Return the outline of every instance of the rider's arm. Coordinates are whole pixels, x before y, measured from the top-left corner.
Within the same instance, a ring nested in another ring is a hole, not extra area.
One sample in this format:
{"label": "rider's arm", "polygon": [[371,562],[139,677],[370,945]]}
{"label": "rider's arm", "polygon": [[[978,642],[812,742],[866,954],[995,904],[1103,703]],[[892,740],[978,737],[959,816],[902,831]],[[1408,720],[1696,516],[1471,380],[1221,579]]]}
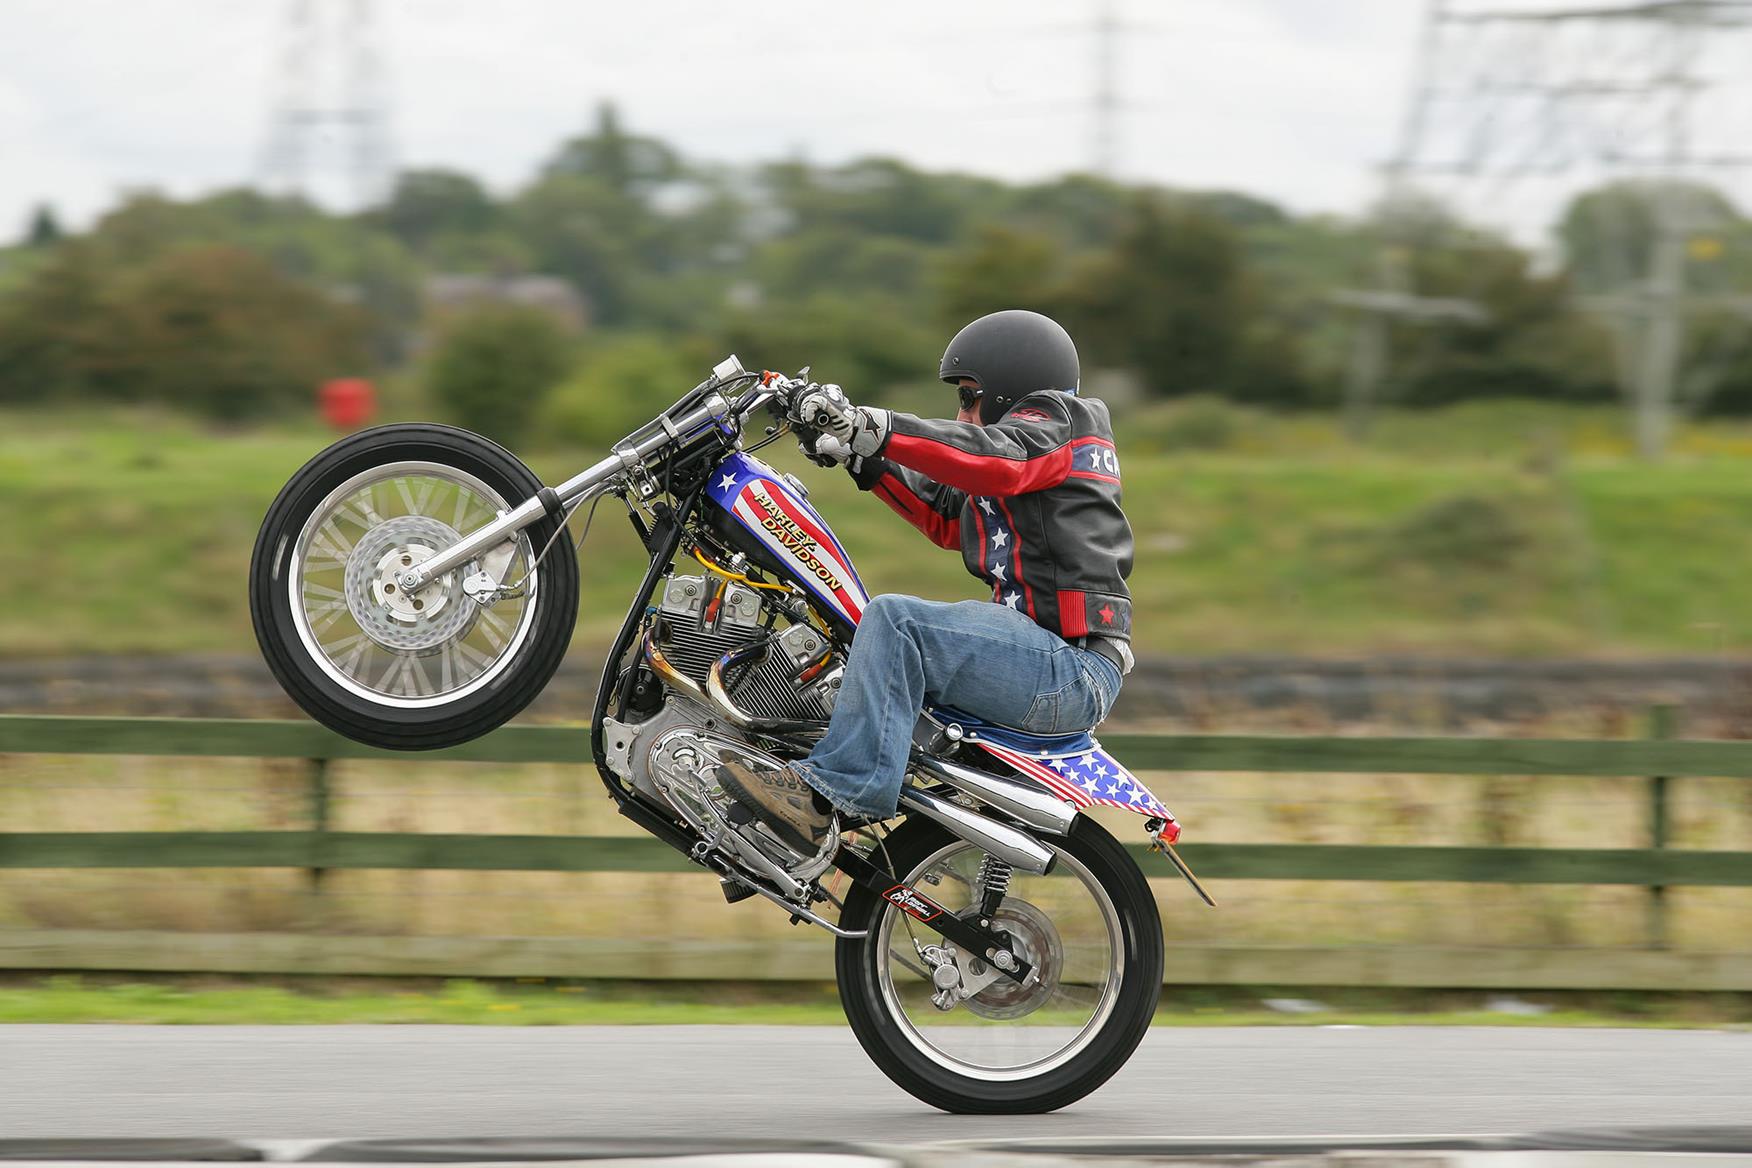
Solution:
{"label": "rider's arm", "polygon": [[895,465],[881,457],[865,458],[851,476],[861,489],[873,492],[895,511],[940,547],[954,550],[960,547],[960,515],[966,501],[966,492],[933,481],[918,473]]}
{"label": "rider's arm", "polygon": [[1051,488],[1063,482],[1072,469],[1072,422],[1063,394],[1043,393],[1030,396],[1023,405],[998,422],[985,425],[894,412],[888,415],[888,438],[879,453],[894,463],[920,472],[929,479],[973,495],[1006,497]]}

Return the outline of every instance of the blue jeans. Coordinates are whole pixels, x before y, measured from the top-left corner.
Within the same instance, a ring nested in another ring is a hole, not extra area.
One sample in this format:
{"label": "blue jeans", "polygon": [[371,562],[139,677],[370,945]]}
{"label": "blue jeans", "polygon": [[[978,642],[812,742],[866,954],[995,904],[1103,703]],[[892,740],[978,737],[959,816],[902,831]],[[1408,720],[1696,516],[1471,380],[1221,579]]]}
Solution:
{"label": "blue jeans", "polygon": [[1119,669],[1099,654],[1073,646],[1013,609],[987,601],[933,602],[899,594],[882,594],[870,601],[859,623],[827,734],[796,768],[810,785],[840,808],[878,819],[895,816],[914,728],[924,703],[949,705],[1001,725],[1038,734],[1071,733],[1091,728],[1106,718],[1123,680]]}

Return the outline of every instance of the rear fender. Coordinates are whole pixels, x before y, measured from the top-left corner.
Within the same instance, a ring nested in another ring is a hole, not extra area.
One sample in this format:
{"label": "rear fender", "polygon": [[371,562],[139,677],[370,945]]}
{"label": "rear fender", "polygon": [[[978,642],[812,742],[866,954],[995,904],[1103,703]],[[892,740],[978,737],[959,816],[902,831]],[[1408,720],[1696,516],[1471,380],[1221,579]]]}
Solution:
{"label": "rear fender", "polygon": [[1146,786],[1091,735],[1076,744],[1077,749],[1055,752],[1047,750],[1029,751],[970,733],[967,738],[976,742],[980,748],[1081,811],[1092,806],[1111,807],[1164,821],[1152,834],[1170,844],[1177,841],[1181,832],[1178,821]]}

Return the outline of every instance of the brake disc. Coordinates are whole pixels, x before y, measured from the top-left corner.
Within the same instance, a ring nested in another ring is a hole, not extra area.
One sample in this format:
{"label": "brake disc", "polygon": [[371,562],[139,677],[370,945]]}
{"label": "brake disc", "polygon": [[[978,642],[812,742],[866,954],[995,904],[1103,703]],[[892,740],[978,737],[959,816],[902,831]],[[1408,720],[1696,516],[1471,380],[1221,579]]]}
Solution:
{"label": "brake disc", "polygon": [[[1004,932],[1010,937],[1018,954],[1033,967],[1026,983],[1019,983],[1007,977],[998,977],[977,993],[963,1000],[962,1004],[975,1015],[992,1020],[1014,1019],[1031,1013],[1043,1005],[1057,988],[1064,963],[1064,951],[1060,936],[1046,913],[1031,903],[1017,898],[1006,898],[993,920],[993,928]],[[983,961],[975,967],[985,973]]]}
{"label": "brake disc", "polygon": [[431,582],[416,595],[402,593],[397,582],[398,573],[437,554],[437,550],[455,544],[461,537],[445,523],[426,516],[408,515],[389,519],[369,530],[352,549],[345,570],[344,591],[348,608],[363,633],[387,649],[405,653],[430,650],[465,636],[478,614],[478,607],[463,594],[461,582],[470,565],[463,565]]}

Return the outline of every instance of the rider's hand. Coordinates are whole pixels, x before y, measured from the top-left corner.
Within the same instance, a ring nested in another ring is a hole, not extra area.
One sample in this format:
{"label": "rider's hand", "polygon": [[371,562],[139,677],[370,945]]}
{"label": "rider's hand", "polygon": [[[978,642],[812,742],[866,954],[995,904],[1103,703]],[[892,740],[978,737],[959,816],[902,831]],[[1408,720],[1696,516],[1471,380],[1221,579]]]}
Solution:
{"label": "rider's hand", "polygon": [[815,453],[825,453],[842,462],[853,454],[866,457],[877,453],[887,436],[888,414],[886,410],[852,406],[838,385],[811,385],[796,398],[793,413],[798,422],[821,432],[822,437],[814,444]]}
{"label": "rider's hand", "polygon": [[845,464],[850,456],[836,440],[826,439],[823,435],[817,434],[804,438],[799,438],[798,445],[800,451],[815,465],[825,468]]}

